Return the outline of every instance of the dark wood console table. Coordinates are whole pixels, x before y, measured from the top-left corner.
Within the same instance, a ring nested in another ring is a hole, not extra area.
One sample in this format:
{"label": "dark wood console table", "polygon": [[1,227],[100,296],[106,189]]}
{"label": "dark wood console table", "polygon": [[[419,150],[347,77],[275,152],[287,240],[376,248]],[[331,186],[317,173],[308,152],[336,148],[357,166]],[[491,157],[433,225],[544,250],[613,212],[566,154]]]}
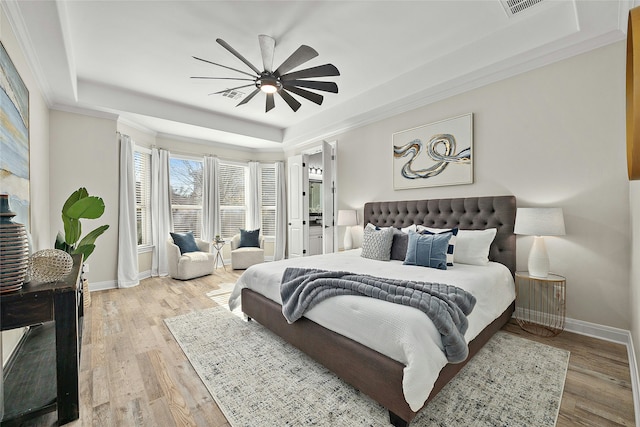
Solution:
{"label": "dark wood console table", "polygon": [[4,415],[1,426],[20,425],[23,421],[57,409],[59,426],[79,418],[79,364],[83,308],[81,279],[82,255],[73,255],[73,269],[65,278],[56,282],[42,283],[33,281],[27,284],[19,291],[0,295],[0,329],[5,330],[31,326],[9,363],[4,379]]}

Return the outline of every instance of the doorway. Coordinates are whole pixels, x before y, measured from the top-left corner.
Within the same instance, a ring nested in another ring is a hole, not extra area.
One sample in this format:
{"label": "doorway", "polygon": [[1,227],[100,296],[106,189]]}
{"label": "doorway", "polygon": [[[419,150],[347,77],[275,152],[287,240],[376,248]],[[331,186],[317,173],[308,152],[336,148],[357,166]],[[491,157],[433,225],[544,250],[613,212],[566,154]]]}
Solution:
{"label": "doorway", "polygon": [[337,229],[335,225],[337,192],[335,184],[336,180],[336,142],[328,143],[323,141],[322,145],[307,150],[302,154],[288,158],[288,211],[289,215],[288,228],[288,258],[334,252],[337,248]]}

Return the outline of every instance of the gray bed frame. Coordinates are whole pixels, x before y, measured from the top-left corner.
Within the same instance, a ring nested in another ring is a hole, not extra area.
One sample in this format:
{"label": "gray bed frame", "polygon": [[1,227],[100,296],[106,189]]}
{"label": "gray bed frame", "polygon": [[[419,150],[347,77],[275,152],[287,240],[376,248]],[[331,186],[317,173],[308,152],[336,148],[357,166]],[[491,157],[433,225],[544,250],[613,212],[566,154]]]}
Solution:
{"label": "gray bed frame", "polygon": [[[417,413],[410,408],[404,398],[402,387],[404,365],[363,345],[323,327],[303,317],[290,326],[282,314],[280,305],[245,287],[242,291],[242,310],[250,319],[254,319],[304,352],[333,372],[345,381],[375,400],[388,410],[391,424],[397,427],[406,427]],[[490,247],[489,260],[505,264],[514,275],[516,259],[516,247],[514,229],[516,207],[515,196],[495,196],[491,197],[481,197],[366,203],[364,207],[364,224],[371,223],[378,226],[404,227],[414,224],[438,228],[482,229],[497,228],[496,238]],[[446,365],[442,370],[425,405],[445,386],[501,327],[508,322],[514,309],[514,303],[469,343],[469,357],[463,363]]]}

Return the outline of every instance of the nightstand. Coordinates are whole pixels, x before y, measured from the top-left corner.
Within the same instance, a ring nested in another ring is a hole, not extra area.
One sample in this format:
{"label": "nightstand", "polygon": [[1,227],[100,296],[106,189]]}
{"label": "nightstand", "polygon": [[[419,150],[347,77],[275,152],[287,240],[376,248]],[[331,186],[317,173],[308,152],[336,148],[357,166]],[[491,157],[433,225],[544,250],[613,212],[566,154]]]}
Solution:
{"label": "nightstand", "polygon": [[515,316],[518,323],[524,330],[537,335],[548,337],[557,335],[564,330],[566,311],[566,277],[550,273],[547,277],[535,277],[526,272],[516,272],[515,276],[516,294],[516,303]]}

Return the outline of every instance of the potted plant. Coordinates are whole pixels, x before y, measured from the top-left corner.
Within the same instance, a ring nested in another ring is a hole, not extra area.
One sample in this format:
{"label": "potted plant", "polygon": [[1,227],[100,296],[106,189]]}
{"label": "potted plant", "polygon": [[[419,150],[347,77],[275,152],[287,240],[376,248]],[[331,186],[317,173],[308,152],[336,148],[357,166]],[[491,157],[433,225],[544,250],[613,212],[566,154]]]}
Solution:
{"label": "potted plant", "polygon": [[82,187],[71,194],[64,204],[62,210],[62,218],[64,226],[64,233],[58,232],[54,248],[66,251],[70,254],[83,254],[85,262],[94,250],[96,239],[108,229],[110,225],[103,225],[96,228],[81,238],[82,232],[82,227],[80,219],[95,219],[101,217],[105,210],[105,206],[102,198],[94,196],[89,196],[86,188]]}

